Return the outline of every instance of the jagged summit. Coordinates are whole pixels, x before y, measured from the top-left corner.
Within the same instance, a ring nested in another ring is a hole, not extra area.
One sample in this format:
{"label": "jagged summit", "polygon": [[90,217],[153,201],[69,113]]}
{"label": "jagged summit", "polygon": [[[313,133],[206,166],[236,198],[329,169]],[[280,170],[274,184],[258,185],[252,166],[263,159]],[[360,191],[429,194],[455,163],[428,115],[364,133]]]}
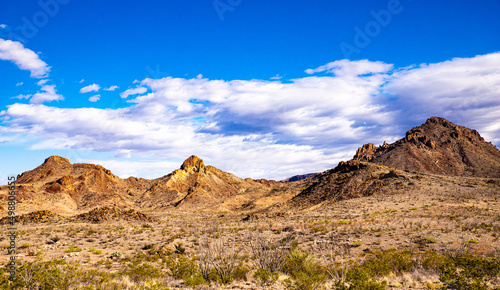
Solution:
{"label": "jagged summit", "polygon": [[492,144],[484,140],[476,130],[457,125],[443,118],[437,117],[430,117],[425,123],[406,132],[405,137],[391,144],[385,143],[378,147],[371,143],[366,144],[358,149],[353,159],[373,162],[400,169],[447,175],[457,175],[483,177],[500,177],[500,151]]}
{"label": "jagged summit", "polygon": [[194,155],[192,155],[184,161],[180,168],[182,170],[193,173],[196,172],[204,172],[205,170],[205,166],[203,160]]}
{"label": "jagged summit", "polygon": [[44,164],[60,164],[71,165],[71,162],[66,158],[55,155],[54,155],[45,159]]}

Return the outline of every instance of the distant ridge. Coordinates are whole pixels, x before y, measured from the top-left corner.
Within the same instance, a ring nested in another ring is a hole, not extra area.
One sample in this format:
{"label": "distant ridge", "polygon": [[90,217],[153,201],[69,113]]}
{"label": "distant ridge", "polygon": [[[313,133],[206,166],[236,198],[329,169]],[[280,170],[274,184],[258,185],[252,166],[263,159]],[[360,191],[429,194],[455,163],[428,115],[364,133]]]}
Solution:
{"label": "distant ridge", "polygon": [[307,178],[311,177],[319,173],[307,173],[309,174],[296,175],[286,179],[280,180],[280,182],[293,182],[303,180]]}
{"label": "distant ridge", "polygon": [[491,143],[484,140],[476,130],[457,125],[443,118],[431,117],[423,124],[408,131],[405,137],[391,144],[385,143],[377,147],[372,143],[365,144],[358,149],[353,159],[380,164],[399,169],[435,174],[455,176],[467,176],[500,178],[500,151]]}

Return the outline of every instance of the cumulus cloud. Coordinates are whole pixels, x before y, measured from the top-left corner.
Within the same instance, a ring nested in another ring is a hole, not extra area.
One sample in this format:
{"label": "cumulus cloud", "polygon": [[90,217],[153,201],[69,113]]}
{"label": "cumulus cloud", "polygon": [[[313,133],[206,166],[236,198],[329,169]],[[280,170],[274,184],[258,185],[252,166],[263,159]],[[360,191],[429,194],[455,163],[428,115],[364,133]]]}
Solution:
{"label": "cumulus cloud", "polygon": [[4,29],[8,26],[6,24],[0,24],[0,28]]}
{"label": "cumulus cloud", "polygon": [[80,93],[97,92],[99,91],[100,87],[100,85],[94,83],[94,84],[89,85],[84,87],[80,89]]}
{"label": "cumulus cloud", "polygon": [[30,103],[35,104],[42,104],[40,103],[55,101],[64,100],[64,96],[57,94],[55,89],[55,85],[45,85],[40,88],[41,92],[36,93],[31,96]]}
{"label": "cumulus cloud", "polygon": [[[132,88],[128,89],[125,91],[119,94],[121,98],[126,98],[131,95],[142,94],[146,92],[147,90],[147,88],[143,87],[138,87],[136,88]],[[135,81],[134,82],[135,84]]]}
{"label": "cumulus cloud", "polygon": [[[500,58],[498,53],[468,58],[458,58],[435,64],[423,64],[399,69],[381,62],[359,61],[336,61],[307,71],[310,76],[285,82],[257,80],[211,80],[201,77],[189,79],[167,77],[160,79],[143,79],[139,87],[126,90],[121,96],[144,94],[127,100],[132,106],[114,109],[80,108],[60,108],[38,104],[13,104],[0,113],[5,126],[0,126],[0,133],[15,133],[39,136],[41,141],[31,145],[30,149],[43,149],[58,148],[74,150],[92,150],[98,152],[111,152],[117,158],[136,158],[140,160],[115,160],[102,164],[123,175],[138,175],[150,165],[155,169],[146,174],[161,176],[178,167],[183,159],[192,154],[198,155],[210,164],[243,177],[262,177],[280,179],[296,174],[321,171],[335,166],[338,161],[352,158],[357,147],[368,142],[381,143],[385,140],[391,142],[404,136],[404,132],[432,115],[443,116],[456,123],[477,129],[489,141],[500,144]],[[322,71],[333,75],[313,75]]]}
{"label": "cumulus cloud", "polygon": [[41,60],[37,54],[31,50],[24,47],[22,43],[14,41],[9,40],[5,40],[0,38],[0,59],[10,61],[17,65],[21,69],[30,71],[30,76],[34,78],[41,78],[47,76],[50,68],[45,62]]}
{"label": "cumulus cloud", "polygon": [[20,83],[16,83],[16,86],[21,86],[25,83],[22,82],[18,82]]}
{"label": "cumulus cloud", "polygon": [[95,95],[89,98],[88,100],[91,102],[95,102],[99,101],[101,96],[98,94],[96,95]]}
{"label": "cumulus cloud", "polygon": [[112,86],[105,88],[102,90],[110,91],[114,91],[118,88],[120,88],[116,85],[112,85]]}

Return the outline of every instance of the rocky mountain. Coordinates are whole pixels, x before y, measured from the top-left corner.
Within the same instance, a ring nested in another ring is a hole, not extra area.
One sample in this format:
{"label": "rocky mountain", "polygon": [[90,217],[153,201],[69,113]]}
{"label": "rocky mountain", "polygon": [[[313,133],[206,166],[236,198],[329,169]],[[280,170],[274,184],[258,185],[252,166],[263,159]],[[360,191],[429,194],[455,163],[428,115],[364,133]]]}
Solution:
{"label": "rocky mountain", "polygon": [[220,206],[225,207],[228,209],[232,208],[248,198],[256,198],[255,194],[267,192],[279,182],[265,180],[241,179],[230,173],[225,172],[212,166],[205,166],[203,160],[193,155],[184,161],[180,169],[176,170],[164,177],[154,180],[151,187],[142,194],[139,202],[141,207],[158,208],[172,206],[178,208],[216,208]]}
{"label": "rocky mountain", "polygon": [[128,195],[138,194],[148,188],[151,181],[135,178],[122,179],[111,173],[111,171],[99,165],[78,163],[76,164],[71,164],[68,159],[57,156],[51,156],[45,160],[43,164],[32,170],[25,172],[18,177],[16,184],[19,186],[17,191],[18,199],[25,203],[50,205],[55,209],[61,212],[72,212],[77,209],[88,208],[100,205],[104,202],[110,205],[122,207],[128,207],[133,206],[134,202]]}
{"label": "rocky mountain", "polygon": [[320,204],[325,202],[330,203],[342,200],[365,196],[369,196],[378,193],[384,193],[403,188],[407,183],[411,182],[404,172],[398,171],[385,166],[357,160],[352,160],[345,162],[341,162],[334,168],[315,175],[308,180],[304,180],[304,189],[290,201],[290,205],[298,207],[305,207]]}
{"label": "rocky mountain", "polygon": [[384,143],[378,147],[371,143],[366,144],[358,149],[353,159],[380,164],[399,169],[435,174],[457,176],[491,177],[500,178],[500,151],[491,143],[484,140],[476,130],[457,125],[445,119],[437,117],[431,117],[425,123],[406,132],[405,137],[391,144]]}
{"label": "rocky mountain", "polygon": [[[16,183],[18,200],[24,205],[37,210],[39,206],[58,213],[73,213],[97,207],[107,206],[119,209],[134,208],[152,210],[164,208],[199,209],[216,209],[231,210],[256,200],[269,193],[279,182],[264,180],[242,179],[211,166],[205,166],[204,161],[193,155],[185,160],[179,169],[163,177],[151,180],[132,177],[125,179],[119,178],[109,170],[99,165],[89,164],[71,164],[68,159],[57,156],[52,156],[46,159],[44,163],[36,168],[20,175]],[[7,200],[7,186],[0,187],[0,199]]]}

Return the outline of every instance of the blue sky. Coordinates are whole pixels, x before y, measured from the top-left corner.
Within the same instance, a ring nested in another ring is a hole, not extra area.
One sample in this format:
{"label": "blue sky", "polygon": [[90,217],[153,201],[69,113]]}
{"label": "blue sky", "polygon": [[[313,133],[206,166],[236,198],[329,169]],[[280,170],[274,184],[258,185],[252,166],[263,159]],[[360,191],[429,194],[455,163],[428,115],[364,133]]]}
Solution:
{"label": "blue sky", "polygon": [[120,176],[159,177],[175,169],[191,154],[199,155],[205,162],[244,177],[281,179],[296,174],[321,171],[335,166],[338,161],[351,158],[357,147],[368,142],[396,141],[407,130],[433,115],[445,117],[456,123],[477,129],[488,140],[500,146],[500,36],[500,1],[419,1],[415,0],[359,1],[257,1],[235,0],[198,1],[112,1],[42,0],[17,2],[0,0],[0,153],[2,157],[0,179],[36,167],[48,156],[58,154],[76,162],[98,162]]}

